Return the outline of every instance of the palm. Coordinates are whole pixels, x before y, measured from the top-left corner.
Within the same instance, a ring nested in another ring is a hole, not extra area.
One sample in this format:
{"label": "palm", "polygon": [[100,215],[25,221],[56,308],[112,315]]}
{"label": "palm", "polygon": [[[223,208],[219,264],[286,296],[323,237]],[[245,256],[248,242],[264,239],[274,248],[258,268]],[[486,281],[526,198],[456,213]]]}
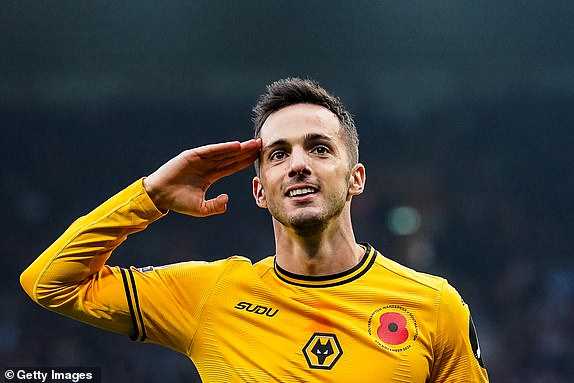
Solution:
{"label": "palm", "polygon": [[250,140],[245,142],[229,142],[204,146],[184,151],[146,178],[145,183],[146,189],[158,207],[163,210],[168,210],[199,217],[222,213],[225,211],[228,197],[225,193],[207,201],[205,197],[209,187],[220,178],[230,175],[250,165],[257,158],[260,148],[260,140]]}

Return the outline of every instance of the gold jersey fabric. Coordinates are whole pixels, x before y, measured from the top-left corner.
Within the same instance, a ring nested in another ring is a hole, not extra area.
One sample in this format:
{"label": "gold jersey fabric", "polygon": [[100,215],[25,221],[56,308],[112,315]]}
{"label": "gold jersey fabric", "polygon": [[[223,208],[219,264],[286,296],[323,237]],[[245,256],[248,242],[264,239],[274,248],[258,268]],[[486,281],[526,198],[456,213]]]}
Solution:
{"label": "gold jersey fabric", "polygon": [[315,277],[295,275],[283,270],[269,257],[253,264],[247,258],[236,256],[213,262],[191,261],[161,267],[123,268],[106,265],[111,252],[131,234],[141,230],[163,215],[155,207],[138,180],[87,215],[80,218],[21,275],[21,284],[33,300],[49,309],[100,328],[128,335],[135,340],[165,345],[188,356],[195,363],[203,382],[488,382],[487,373],[482,364],[469,310],[456,291],[444,279],[413,271],[386,258],[368,244],[364,244],[365,255],[360,264],[346,272],[331,276]]}

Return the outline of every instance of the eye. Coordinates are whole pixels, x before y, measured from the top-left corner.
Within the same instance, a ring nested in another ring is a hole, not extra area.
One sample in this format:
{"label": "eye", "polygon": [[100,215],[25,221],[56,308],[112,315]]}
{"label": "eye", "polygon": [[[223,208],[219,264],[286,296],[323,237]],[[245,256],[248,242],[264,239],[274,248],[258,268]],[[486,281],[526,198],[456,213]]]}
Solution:
{"label": "eye", "polygon": [[287,153],[283,151],[278,150],[273,152],[272,152],[269,157],[271,161],[279,161],[284,159],[287,157]]}
{"label": "eye", "polygon": [[311,152],[320,155],[330,154],[330,150],[327,146],[323,145],[319,145],[315,147],[314,147]]}

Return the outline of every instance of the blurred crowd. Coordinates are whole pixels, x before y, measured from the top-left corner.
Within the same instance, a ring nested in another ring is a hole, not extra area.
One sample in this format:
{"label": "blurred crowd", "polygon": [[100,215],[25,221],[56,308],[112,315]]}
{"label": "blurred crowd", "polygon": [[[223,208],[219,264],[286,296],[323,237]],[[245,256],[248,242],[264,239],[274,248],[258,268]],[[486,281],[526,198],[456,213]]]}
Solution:
{"label": "blurred crowd", "polygon": [[[446,277],[459,291],[470,306],[478,332],[484,360],[492,381],[510,383],[571,382],[574,375],[574,353],[569,347],[574,341],[574,269],[572,260],[574,197],[573,154],[574,96],[518,93],[497,100],[475,99],[421,111],[401,119],[374,105],[369,98],[353,100],[351,107],[361,135],[361,160],[367,167],[367,192],[354,200],[353,217],[358,241],[370,242],[386,256],[418,270]],[[126,337],[97,330],[43,310],[26,297],[18,282],[19,273],[75,219],[136,179],[150,172],[181,149],[216,141],[249,137],[249,111],[227,106],[201,105],[191,109],[141,105],[115,105],[97,111],[8,108],[0,116],[3,126],[0,155],[2,165],[1,194],[4,216],[1,224],[0,315],[0,358],[4,366],[101,366],[104,382],[200,382],[190,360],[160,346],[135,344]],[[255,261],[273,253],[273,239],[269,217],[251,201],[250,182],[253,172],[250,168],[215,186],[214,194],[223,189],[231,194],[230,213],[201,221],[172,214],[151,226],[145,233],[134,235],[113,256],[110,263],[125,266],[159,265],[190,259],[217,259],[240,253]]]}

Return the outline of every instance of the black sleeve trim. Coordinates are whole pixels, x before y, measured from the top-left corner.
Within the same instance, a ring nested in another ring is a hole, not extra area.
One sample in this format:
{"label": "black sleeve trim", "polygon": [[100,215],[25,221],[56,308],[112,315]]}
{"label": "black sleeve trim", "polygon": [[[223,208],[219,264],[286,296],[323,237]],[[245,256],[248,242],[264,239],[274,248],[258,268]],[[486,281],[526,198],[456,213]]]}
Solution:
{"label": "black sleeve trim", "polygon": [[124,287],[132,321],[134,333],[130,337],[131,340],[143,342],[147,338],[142,315],[139,303],[135,281],[133,274],[131,270],[122,268],[121,271]]}

